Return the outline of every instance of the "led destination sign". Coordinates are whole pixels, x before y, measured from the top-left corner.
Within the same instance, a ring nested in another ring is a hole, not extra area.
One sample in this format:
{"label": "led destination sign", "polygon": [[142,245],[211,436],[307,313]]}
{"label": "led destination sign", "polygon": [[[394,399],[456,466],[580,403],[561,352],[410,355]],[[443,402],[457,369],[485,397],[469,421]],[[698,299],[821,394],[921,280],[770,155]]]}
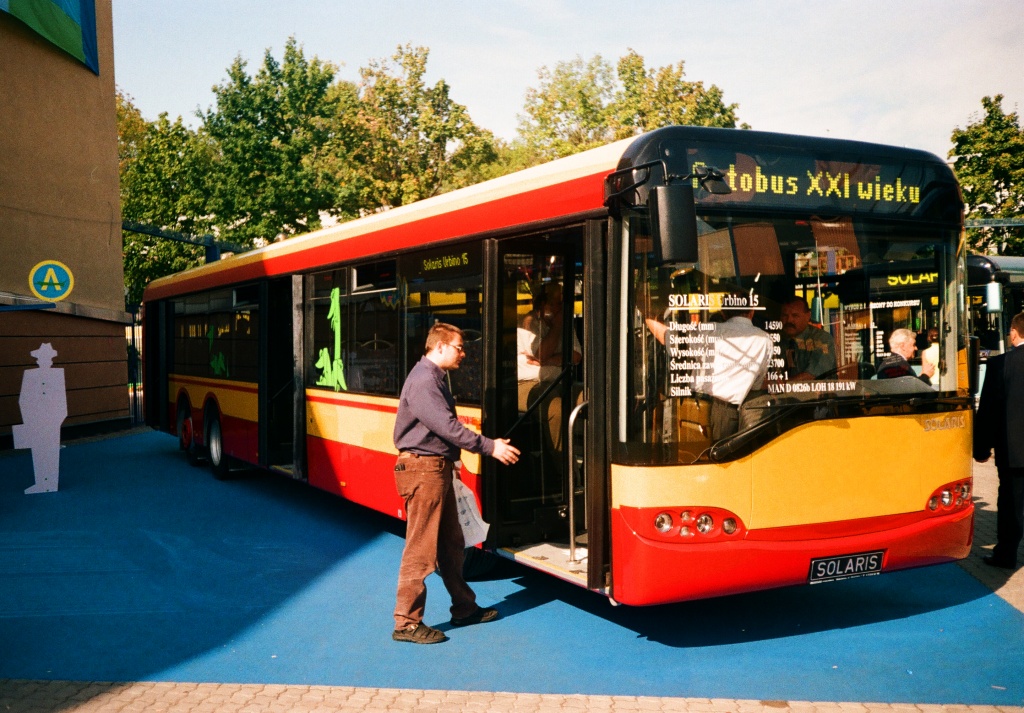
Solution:
{"label": "led destination sign", "polygon": [[729,193],[715,194],[701,188],[697,178],[693,182],[695,199],[700,206],[764,207],[774,209],[793,209],[838,214],[871,212],[885,214],[921,215],[935,208],[934,193],[951,191],[951,200],[957,201],[956,187],[948,168],[936,160],[932,163],[915,155],[907,159],[898,152],[888,158],[883,151],[875,155],[842,153],[820,154],[809,148],[767,146],[740,150],[708,143],[665,142],[662,152],[670,172],[684,174],[683,155],[687,174],[700,167],[713,167],[722,173],[724,182],[730,189]]}
{"label": "led destination sign", "polygon": [[[873,180],[859,180],[863,177],[856,172],[838,170],[835,174],[827,170],[804,171],[803,175],[765,173],[760,166],[755,166],[753,172],[738,170],[736,164],[730,164],[727,169],[720,169],[724,173],[726,182],[734,194],[772,194],[780,196],[795,196],[800,195],[826,199],[854,200],[875,202],[920,203],[921,186],[905,184],[899,175],[890,183],[883,183],[880,175],[875,175]],[[699,182],[694,178],[694,187],[699,188]],[[859,167],[861,174],[874,172],[864,171]],[[695,168],[703,165],[699,162],[694,164]]]}

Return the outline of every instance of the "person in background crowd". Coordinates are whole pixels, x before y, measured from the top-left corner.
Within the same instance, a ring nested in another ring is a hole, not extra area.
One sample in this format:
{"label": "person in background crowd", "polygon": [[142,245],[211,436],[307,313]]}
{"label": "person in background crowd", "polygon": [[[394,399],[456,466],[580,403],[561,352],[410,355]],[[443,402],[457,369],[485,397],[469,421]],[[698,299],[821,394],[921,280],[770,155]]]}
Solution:
{"label": "person in background crowd", "polygon": [[781,304],[781,314],[783,338],[783,351],[786,361],[788,378],[792,381],[800,381],[817,379],[830,374],[834,376],[837,365],[834,339],[828,332],[810,323],[811,312],[804,298],[795,295]]}
{"label": "person in background crowd", "polygon": [[909,363],[909,359],[913,358],[917,350],[915,333],[908,329],[900,328],[893,330],[889,340],[891,353],[880,362],[877,371],[877,379],[895,378],[905,376],[917,377],[927,385],[931,386],[931,377],[935,372],[935,365],[926,361],[922,361],[922,373],[918,376]]}
{"label": "person in background crowd", "polygon": [[1024,311],[1012,317],[1008,340],[1013,347],[1005,353],[989,358],[974,427],[973,456],[980,463],[986,462],[994,450],[999,482],[997,500],[997,541],[991,555],[982,558],[986,565],[1007,569],[1015,569],[1017,565],[1017,553],[1024,534],[1024,429],[1024,349],[1018,347],[1024,343]]}
{"label": "person in background crowd", "polygon": [[922,363],[928,362],[937,368],[939,360],[939,332],[936,327],[932,327],[927,330],[927,344],[921,353]]}
{"label": "person in background crowd", "polygon": [[710,379],[697,388],[712,396],[709,426],[711,440],[719,440],[738,432],[739,410],[751,389],[759,389],[763,386],[772,349],[772,341],[767,333],[752,324],[753,310],[734,312],[723,322],[715,325],[713,351],[707,375]]}

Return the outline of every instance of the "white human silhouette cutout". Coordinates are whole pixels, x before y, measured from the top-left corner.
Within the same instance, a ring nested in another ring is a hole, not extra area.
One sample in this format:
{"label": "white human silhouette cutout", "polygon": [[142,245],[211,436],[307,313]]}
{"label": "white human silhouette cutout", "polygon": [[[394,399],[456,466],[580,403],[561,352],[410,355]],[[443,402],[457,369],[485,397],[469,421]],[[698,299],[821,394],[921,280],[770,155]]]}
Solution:
{"label": "white human silhouette cutout", "polygon": [[58,354],[49,343],[43,343],[39,348],[29,353],[37,360],[38,368],[25,369],[19,400],[23,424],[13,425],[14,445],[15,449],[28,448],[32,451],[35,484],[25,490],[26,494],[56,492],[58,488],[60,445],[60,427],[67,414],[67,408],[64,372],[63,368],[52,368],[53,358]]}

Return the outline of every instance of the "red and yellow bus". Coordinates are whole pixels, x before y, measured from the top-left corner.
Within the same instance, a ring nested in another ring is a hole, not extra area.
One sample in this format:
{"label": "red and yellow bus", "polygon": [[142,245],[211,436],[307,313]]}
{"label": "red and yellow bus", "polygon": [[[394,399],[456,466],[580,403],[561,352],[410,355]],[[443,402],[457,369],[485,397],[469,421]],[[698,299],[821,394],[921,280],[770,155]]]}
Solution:
{"label": "red and yellow bus", "polygon": [[[463,423],[492,437],[508,436],[524,455],[514,467],[464,453],[460,476],[476,493],[491,530],[481,549],[546,572],[626,604],[646,605],[838,579],[952,561],[969,554],[973,522],[962,199],[953,175],[943,161],[928,153],[864,143],[735,130],[669,127],[474,186],[283,241],[153,282],[145,293],[147,422],[178,437],[182,450],[222,476],[235,461],[270,469],[400,519],[405,514],[393,480],[392,430],[403,378],[422,354],[426,331],[438,319],[464,329],[466,358],[449,379]],[[708,419],[716,398],[708,367],[717,323],[733,314],[738,298],[772,342],[766,374],[736,406],[735,429],[712,439]],[[939,359],[930,384],[914,376],[879,380],[874,372],[895,329],[923,326],[939,328]],[[561,316],[560,344],[539,370],[523,368],[523,345],[537,345],[528,318],[551,300]],[[800,348],[784,328],[781,307],[795,295],[805,301],[818,335]],[[809,344],[828,365],[806,380],[790,371],[795,353]]]}

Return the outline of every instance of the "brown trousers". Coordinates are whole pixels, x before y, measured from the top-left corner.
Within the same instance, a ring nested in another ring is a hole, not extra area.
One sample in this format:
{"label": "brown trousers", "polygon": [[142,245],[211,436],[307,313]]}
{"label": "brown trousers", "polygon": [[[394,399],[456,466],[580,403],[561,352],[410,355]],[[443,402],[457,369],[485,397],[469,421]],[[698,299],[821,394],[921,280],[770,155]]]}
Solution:
{"label": "brown trousers", "polygon": [[396,630],[422,623],[427,593],[425,579],[437,569],[452,601],[451,612],[453,618],[465,617],[476,611],[476,596],[463,577],[464,551],[465,547],[452,482],[453,462],[439,456],[420,456],[402,452],[397,461],[395,474],[398,493],[404,499],[407,518],[406,542],[399,570],[396,604],[394,615]]}

